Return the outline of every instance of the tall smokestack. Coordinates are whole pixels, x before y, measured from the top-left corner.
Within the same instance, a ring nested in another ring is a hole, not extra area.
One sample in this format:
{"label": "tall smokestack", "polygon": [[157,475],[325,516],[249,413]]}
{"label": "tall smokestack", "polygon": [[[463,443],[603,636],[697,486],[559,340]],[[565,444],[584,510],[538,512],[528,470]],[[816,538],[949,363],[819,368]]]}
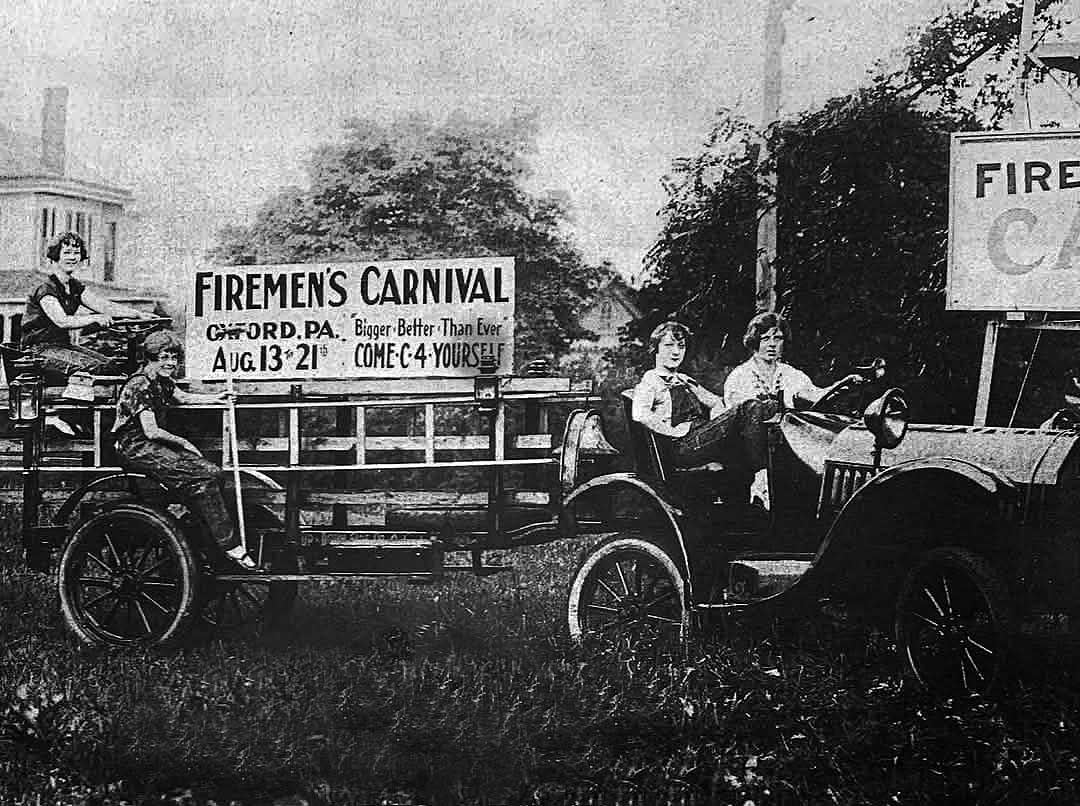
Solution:
{"label": "tall smokestack", "polygon": [[62,176],[65,172],[66,156],[66,118],[68,91],[67,87],[54,87],[45,89],[42,119],[42,163],[48,173]]}

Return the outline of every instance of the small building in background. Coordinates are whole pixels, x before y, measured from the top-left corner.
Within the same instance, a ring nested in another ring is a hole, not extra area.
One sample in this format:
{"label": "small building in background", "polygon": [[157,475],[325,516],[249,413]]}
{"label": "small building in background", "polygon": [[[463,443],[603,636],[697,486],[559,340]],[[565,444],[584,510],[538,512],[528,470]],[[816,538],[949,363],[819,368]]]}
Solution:
{"label": "small building in background", "polygon": [[612,270],[594,295],[593,303],[579,314],[580,325],[596,335],[597,339],[583,339],[575,341],[571,346],[571,358],[577,362],[589,363],[594,369],[599,369],[603,361],[604,353],[619,346],[622,329],[641,315],[636,303],[634,290]]}
{"label": "small building in background", "polygon": [[118,264],[125,209],[134,200],[131,192],[101,177],[87,166],[74,166],[68,154],[66,140],[68,88],[61,87],[45,89],[40,139],[21,134],[0,122],[0,342],[17,341],[21,316],[28,294],[51,269],[44,251],[56,235],[70,230],[81,234],[89,249],[89,266],[78,278],[107,297],[141,308],[153,309],[161,295],[153,290],[126,287],[122,266]]}

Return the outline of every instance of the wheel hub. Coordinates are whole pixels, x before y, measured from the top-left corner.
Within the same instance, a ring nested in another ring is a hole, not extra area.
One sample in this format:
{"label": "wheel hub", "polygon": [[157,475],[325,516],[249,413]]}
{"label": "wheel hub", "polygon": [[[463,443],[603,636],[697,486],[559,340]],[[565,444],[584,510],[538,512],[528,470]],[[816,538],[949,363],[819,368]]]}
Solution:
{"label": "wheel hub", "polygon": [[136,596],[141,588],[139,576],[129,571],[121,571],[114,580],[114,586],[118,593],[123,596]]}
{"label": "wheel hub", "polygon": [[644,602],[638,597],[623,599],[620,609],[624,618],[629,621],[643,621],[647,616],[647,609]]}

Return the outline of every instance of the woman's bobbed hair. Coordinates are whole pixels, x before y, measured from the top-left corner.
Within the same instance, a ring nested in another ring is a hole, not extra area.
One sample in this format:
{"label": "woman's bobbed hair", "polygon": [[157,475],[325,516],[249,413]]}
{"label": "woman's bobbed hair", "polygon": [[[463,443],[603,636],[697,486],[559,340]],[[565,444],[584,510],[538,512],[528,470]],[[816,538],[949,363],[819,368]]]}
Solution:
{"label": "woman's bobbed hair", "polygon": [[679,322],[672,320],[668,320],[657,326],[652,332],[649,337],[650,351],[654,354],[657,352],[659,344],[665,335],[669,334],[678,342],[684,344],[688,341],[692,333],[689,327]]}
{"label": "woman's bobbed hair", "polygon": [[144,356],[149,360],[155,360],[164,352],[174,352],[179,355],[183,352],[180,340],[171,330],[160,330],[148,334],[143,343]]}
{"label": "woman's bobbed hair", "polygon": [[80,250],[81,256],[81,261],[86,261],[89,256],[84,240],[80,235],[74,232],[68,231],[62,233],[53,240],[47,248],[46,255],[51,262],[59,262],[61,248],[65,245],[77,246]]}
{"label": "woman's bobbed hair", "polygon": [[743,340],[744,347],[755,352],[759,346],[761,337],[770,330],[776,328],[780,330],[783,336],[785,347],[790,347],[791,341],[791,329],[786,319],[781,314],[770,312],[764,312],[753,317],[748,324]]}

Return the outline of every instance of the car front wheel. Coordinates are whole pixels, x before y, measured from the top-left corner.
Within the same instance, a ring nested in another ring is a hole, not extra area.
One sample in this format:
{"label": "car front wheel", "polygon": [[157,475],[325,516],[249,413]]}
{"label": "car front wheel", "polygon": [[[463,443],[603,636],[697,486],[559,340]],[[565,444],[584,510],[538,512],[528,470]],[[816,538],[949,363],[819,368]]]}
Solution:
{"label": "car front wheel", "polygon": [[657,639],[678,644],[686,637],[689,622],[684,576],[667,551],[659,544],[640,534],[628,533],[603,542],[587,555],[578,569],[571,585],[567,610],[569,631],[572,638],[601,637],[627,645]]}
{"label": "car front wheel", "polygon": [[984,558],[966,549],[946,547],[930,551],[919,560],[907,575],[897,601],[895,624],[897,648],[910,674],[927,689],[948,696],[989,693],[1001,681],[1007,664],[1013,625],[1008,595],[993,568]]}

